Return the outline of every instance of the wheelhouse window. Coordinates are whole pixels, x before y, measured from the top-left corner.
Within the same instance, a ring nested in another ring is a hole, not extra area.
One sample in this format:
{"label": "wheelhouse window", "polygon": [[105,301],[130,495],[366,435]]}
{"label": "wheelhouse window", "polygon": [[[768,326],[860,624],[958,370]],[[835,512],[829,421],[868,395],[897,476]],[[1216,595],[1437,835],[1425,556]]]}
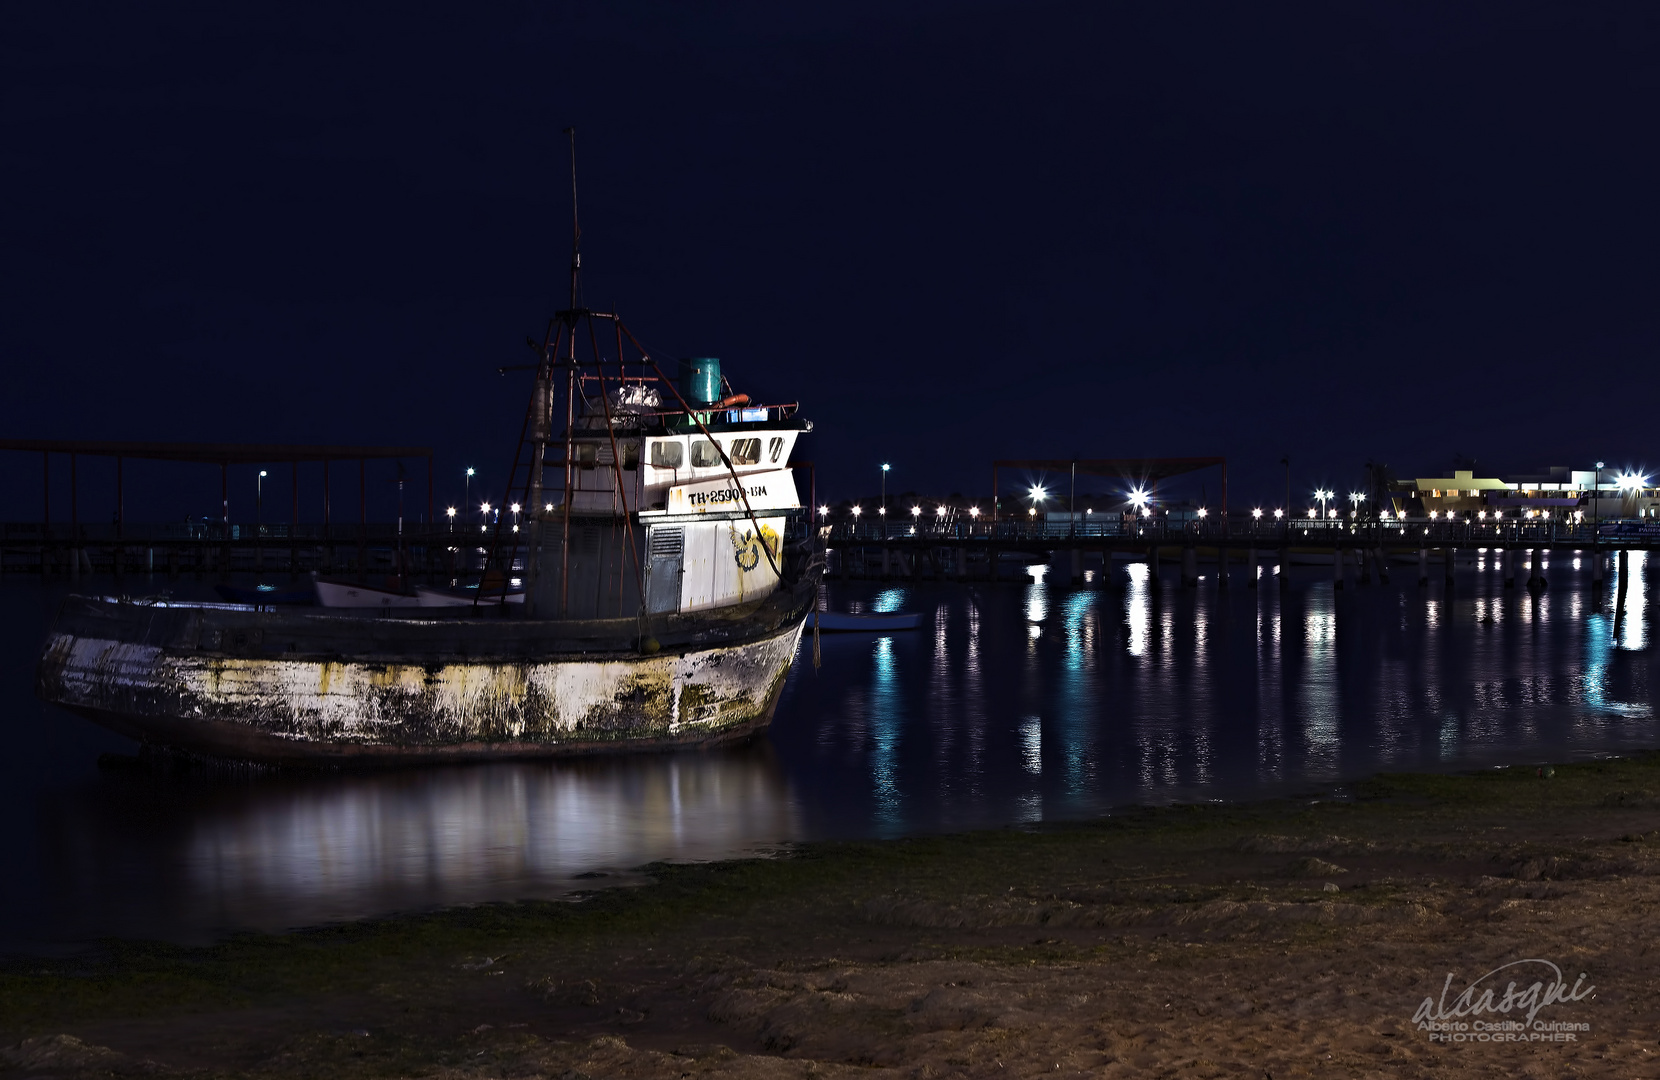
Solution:
{"label": "wheelhouse window", "polygon": [[579,442],[574,445],[574,460],[576,465],[584,469],[593,469],[598,461],[598,444],[590,442]]}
{"label": "wheelhouse window", "polygon": [[773,437],[769,443],[769,461],[776,464],[780,459],[784,444],[784,439],[781,437]]}
{"label": "wheelhouse window", "polygon": [[752,465],[760,462],[761,452],[761,443],[759,438],[741,438],[733,441],[731,448],[731,457],[734,465]]}
{"label": "wheelhouse window", "polygon": [[721,458],[717,445],[711,441],[706,439],[694,439],[691,444],[691,463],[693,467],[701,468],[721,465]]}
{"label": "wheelhouse window", "polygon": [[684,465],[684,445],[678,440],[665,440],[652,442],[650,462],[654,467],[672,469],[681,469]]}

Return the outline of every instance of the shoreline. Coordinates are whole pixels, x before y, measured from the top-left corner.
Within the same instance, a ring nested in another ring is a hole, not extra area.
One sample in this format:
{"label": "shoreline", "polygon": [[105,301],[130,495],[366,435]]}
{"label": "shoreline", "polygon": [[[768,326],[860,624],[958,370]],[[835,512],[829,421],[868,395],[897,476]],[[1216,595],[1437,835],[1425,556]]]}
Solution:
{"label": "shoreline", "polygon": [[[1660,751],[1543,768],[1384,775],[1344,786],[1351,796],[1133,808],[1098,819],[891,840],[808,843],[775,857],[642,868],[649,882],[558,901],[493,904],[272,935],[242,934],[203,949],[111,940],[93,954],[57,959],[11,956],[0,967],[0,1062],[30,1076],[191,1075],[675,1076],[1224,1075],[1568,1075],[1657,1070],[1659,1003],[1641,925],[1660,900]],[[1411,1022],[1424,999],[1517,960],[1546,960],[1594,992],[1546,1007],[1535,1020],[1572,1025],[1573,1040],[1441,1043]]]}

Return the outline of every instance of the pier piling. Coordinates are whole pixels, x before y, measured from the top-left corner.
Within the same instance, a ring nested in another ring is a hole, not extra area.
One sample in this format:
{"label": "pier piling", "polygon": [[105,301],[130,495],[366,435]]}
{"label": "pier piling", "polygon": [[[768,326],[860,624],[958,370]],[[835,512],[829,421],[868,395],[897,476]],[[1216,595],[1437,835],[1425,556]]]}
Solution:
{"label": "pier piling", "polygon": [[1428,586],[1427,549],[1421,545],[1418,551],[1418,584],[1421,586]]}
{"label": "pier piling", "polygon": [[1258,550],[1254,545],[1247,550],[1247,587],[1254,589],[1258,587]]}

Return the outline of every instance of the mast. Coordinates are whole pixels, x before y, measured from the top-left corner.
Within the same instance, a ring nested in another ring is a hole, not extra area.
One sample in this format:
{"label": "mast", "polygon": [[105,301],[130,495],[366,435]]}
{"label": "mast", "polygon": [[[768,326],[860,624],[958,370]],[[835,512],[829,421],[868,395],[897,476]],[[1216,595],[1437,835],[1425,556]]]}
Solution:
{"label": "mast", "polygon": [[572,500],[575,408],[574,401],[576,390],[575,331],[580,268],[580,233],[577,198],[575,141],[574,126],[563,129],[570,139],[573,231],[570,296],[570,307],[563,314],[570,331],[567,360],[567,421],[564,454],[564,490],[562,519],[560,617],[567,615],[569,599],[569,573],[570,521]]}

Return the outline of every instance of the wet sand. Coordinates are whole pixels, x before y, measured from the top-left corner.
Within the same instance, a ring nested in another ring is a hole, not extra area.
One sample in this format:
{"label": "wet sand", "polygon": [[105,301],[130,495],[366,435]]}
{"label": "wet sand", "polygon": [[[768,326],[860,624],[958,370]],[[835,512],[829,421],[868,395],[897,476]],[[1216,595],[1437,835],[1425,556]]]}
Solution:
{"label": "wet sand", "polygon": [[[1383,777],[1341,790],[1263,804],[1130,810],[1090,823],[875,843],[813,845],[766,860],[651,869],[651,885],[597,891],[578,903],[501,905],[274,936],[247,936],[201,951],[113,942],[90,957],[9,962],[0,978],[0,1061],[16,1076],[151,1075],[545,1077],[1123,1076],[1241,1077],[1660,1076],[1660,968],[1649,954],[1660,897],[1660,754],[1553,769],[1499,769],[1473,775]],[[1458,994],[1489,971],[1527,959],[1476,984],[1494,990],[1487,1011],[1455,1016]],[[1569,998],[1529,1012],[1516,996],[1556,976]],[[1413,1021],[1427,997],[1453,1028],[1434,1034]]]}

